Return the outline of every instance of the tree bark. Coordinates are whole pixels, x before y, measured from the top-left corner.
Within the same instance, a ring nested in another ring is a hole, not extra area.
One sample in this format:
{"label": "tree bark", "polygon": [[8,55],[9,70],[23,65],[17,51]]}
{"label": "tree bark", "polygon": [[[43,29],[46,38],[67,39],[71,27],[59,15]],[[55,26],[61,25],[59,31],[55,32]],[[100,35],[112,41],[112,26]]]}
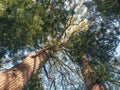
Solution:
{"label": "tree bark", "polygon": [[[86,87],[86,90],[107,90],[105,85],[101,82],[98,80],[96,80],[94,76],[96,76],[92,74],[96,74],[94,70],[90,67],[89,62],[88,55],[86,54],[85,53],[82,57],[82,65],[83,69],[82,70],[85,83]],[[98,81],[99,81],[99,82],[98,83]]]}
{"label": "tree bark", "polygon": [[53,55],[54,51],[53,49],[50,48],[42,50],[42,52],[41,53],[31,54],[26,57],[23,61],[23,62],[17,65],[16,65],[10,69],[7,70],[1,73],[0,74],[0,90],[21,90],[23,89],[25,85],[31,77],[33,75],[40,69],[41,69],[48,59]]}

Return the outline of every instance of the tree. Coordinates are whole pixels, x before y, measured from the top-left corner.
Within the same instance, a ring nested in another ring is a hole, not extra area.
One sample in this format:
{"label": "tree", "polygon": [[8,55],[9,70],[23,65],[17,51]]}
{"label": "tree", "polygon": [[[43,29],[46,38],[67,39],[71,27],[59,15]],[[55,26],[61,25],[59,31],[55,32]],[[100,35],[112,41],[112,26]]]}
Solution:
{"label": "tree", "polygon": [[[92,59],[90,66],[95,69],[96,75],[92,76],[97,80],[104,81],[108,79],[106,73],[104,78],[100,70],[104,70],[104,72],[109,71],[109,67],[105,64],[110,60],[115,49],[118,43],[118,36],[117,38],[118,27],[113,23],[118,23],[110,20],[109,18],[99,16],[94,18],[94,21],[92,21],[93,17],[91,19],[91,13],[87,12],[85,12],[82,17],[82,12],[81,13],[81,19],[85,19],[87,18],[90,20],[82,20],[76,25],[76,20],[75,10],[77,4],[69,0],[65,2],[63,0],[57,1],[44,0],[32,1],[27,0],[25,1],[20,0],[18,1],[11,0],[11,1],[7,0],[1,3],[2,8],[0,8],[2,12],[0,16],[1,22],[1,30],[0,32],[1,36],[0,40],[3,42],[0,42],[1,50],[1,57],[7,54],[11,57],[15,57],[19,53],[26,51],[24,50],[33,51],[36,49],[41,49],[32,54],[28,55],[20,64],[16,65],[12,68],[1,73],[0,76],[2,78],[0,81],[0,89],[19,90],[23,89],[23,88],[28,81],[37,71],[43,67],[45,63],[49,62],[50,65],[46,67],[53,68],[53,64],[55,68],[52,70],[56,70],[61,76],[61,84],[64,90],[64,84],[69,83],[72,87],[76,88],[77,86],[73,84],[73,79],[79,80],[76,78],[70,78],[72,73],[69,74],[70,70],[75,73],[77,73],[81,78],[81,71],[75,70],[71,68],[72,64],[66,65],[70,60],[74,64],[73,68],[80,68],[81,64],[81,57],[87,53]],[[54,87],[56,89],[55,81],[56,83],[55,77],[50,77],[47,73],[47,77],[53,81]],[[92,87],[93,88],[101,85],[95,82]],[[80,7],[82,11],[85,7],[84,5]],[[91,24],[88,29],[88,23],[91,22]],[[102,22],[99,18],[105,19]],[[66,74],[68,74],[69,78],[66,78]],[[83,75],[85,80],[87,75]],[[87,13],[89,13],[90,15],[86,17]],[[109,22],[107,21],[111,21],[109,24],[105,24]],[[110,31],[114,28],[114,32]],[[97,19],[99,22],[98,24]],[[85,87],[88,88],[88,86]]]}
{"label": "tree", "polygon": [[[118,74],[116,75],[118,76],[119,72],[114,71],[112,65],[111,67],[111,62],[113,60],[114,62],[114,59],[113,59],[111,61],[111,57],[113,58],[114,56],[114,54],[116,46],[119,42],[119,39],[117,43],[116,40],[117,40],[119,35],[120,35],[119,30],[119,18],[108,17],[104,16],[99,12],[98,12],[96,7],[93,2],[89,2],[84,4],[87,5],[90,15],[88,18],[91,22],[90,21],[91,26],[87,32],[81,32],[73,38],[70,40],[72,45],[71,47],[66,47],[72,49],[69,56],[75,56],[74,61],[77,60],[77,61],[81,66],[81,62],[80,60],[82,56],[85,53],[87,53],[87,56],[89,56],[89,61],[88,66],[90,67],[90,71],[88,67],[88,72],[90,72],[86,75],[87,81],[88,84],[89,82],[87,77],[90,77],[91,80],[91,77],[93,81],[90,80],[90,83],[95,82],[96,82],[97,79],[97,83],[103,84],[103,83],[107,85],[105,86],[111,85],[109,86],[111,89],[113,90],[115,88],[110,87],[118,84],[119,82],[118,78],[117,79],[116,76],[114,75]],[[115,82],[112,85],[109,83],[113,82],[111,83]],[[88,86],[86,87],[90,89],[90,87]],[[101,7],[103,6],[100,3]],[[82,64],[82,68],[84,68],[83,66]],[[111,76],[115,76],[114,78]],[[112,30],[113,32],[110,31]],[[92,72],[91,70],[92,67]],[[116,22],[116,26],[115,24]],[[74,41],[74,45],[73,43]],[[83,38],[84,37],[86,38]],[[85,82],[86,84],[86,81]]]}
{"label": "tree", "polygon": [[[62,1],[49,1],[47,0],[35,2],[36,1],[28,1],[30,0],[23,1],[21,0],[17,1],[11,0],[13,1],[6,0],[5,2],[1,1],[1,18],[0,16],[1,24],[1,33],[0,31],[1,38],[0,38],[2,42],[0,42],[1,50],[2,48],[1,53],[4,53],[0,56],[2,57],[6,54],[10,55],[10,57],[12,57],[16,55],[17,51],[26,49],[29,47],[41,47],[38,45],[42,45],[43,43],[44,47],[47,45],[52,43],[50,42],[49,44],[48,42],[49,37],[52,38],[56,39],[59,38],[65,28],[69,23],[66,24],[69,18],[68,16],[71,16],[73,13],[74,5],[71,9],[71,6],[70,9],[66,9],[65,4],[66,3],[61,0]],[[47,59],[53,54],[54,50],[56,50],[53,46],[49,46],[51,47],[46,48],[35,54],[35,57],[28,56],[28,58],[20,64],[8,70],[7,70],[1,74],[1,78],[3,75],[3,79],[0,80],[1,83],[0,86],[1,89],[22,89],[23,87],[30,78],[32,74],[36,73],[36,71],[40,68],[42,68]],[[37,60],[40,65],[41,66],[34,65],[36,62],[36,60]],[[15,82],[19,85],[13,86],[14,82]],[[29,65],[26,64],[28,61],[29,58],[30,62]],[[35,63],[30,61],[33,61],[34,58],[38,58],[36,59],[35,59]],[[16,76],[17,75],[21,75],[17,77],[20,77],[20,81]],[[36,69],[34,73],[33,71],[32,68]],[[6,81],[9,77],[8,84]],[[40,58],[44,60],[41,61],[39,60]],[[28,69],[32,69],[31,70],[27,70]],[[32,63],[33,65],[31,68]],[[13,71],[14,69],[15,71],[15,72]],[[29,72],[27,73],[26,71],[27,71]],[[13,76],[14,78],[14,79],[12,78]],[[9,29],[9,33],[8,31]],[[47,34],[47,38],[46,36]],[[15,78],[14,76],[15,74]]]}

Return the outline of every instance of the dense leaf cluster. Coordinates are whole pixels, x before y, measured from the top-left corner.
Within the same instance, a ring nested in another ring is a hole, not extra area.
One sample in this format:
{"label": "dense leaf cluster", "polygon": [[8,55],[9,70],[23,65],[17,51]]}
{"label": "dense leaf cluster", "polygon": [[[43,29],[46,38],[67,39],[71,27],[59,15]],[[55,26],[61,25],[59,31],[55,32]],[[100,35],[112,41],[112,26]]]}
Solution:
{"label": "dense leaf cluster", "polygon": [[[10,53],[13,53],[19,50],[24,48],[28,48],[32,46],[36,47],[40,45],[44,45],[46,42],[50,42],[48,41],[48,37],[52,38],[53,37],[55,38],[60,37],[65,29],[64,29],[68,19],[68,16],[72,15],[74,11],[73,10],[74,7],[70,9],[66,9],[65,5],[66,5],[64,1],[62,0],[57,1],[55,0],[51,1],[47,0],[42,0],[38,1],[28,0],[22,1],[24,0],[17,0],[19,1],[14,0],[8,1],[10,0],[2,0],[4,1],[0,1],[0,41],[0,48],[1,54],[2,52],[4,56],[4,50],[10,50]],[[2,55],[1,56],[2,58]]]}
{"label": "dense leaf cluster", "polygon": [[113,15],[114,16],[120,17],[120,1],[118,0],[94,0],[96,5],[97,5],[98,11],[102,12],[104,15],[111,16]]}

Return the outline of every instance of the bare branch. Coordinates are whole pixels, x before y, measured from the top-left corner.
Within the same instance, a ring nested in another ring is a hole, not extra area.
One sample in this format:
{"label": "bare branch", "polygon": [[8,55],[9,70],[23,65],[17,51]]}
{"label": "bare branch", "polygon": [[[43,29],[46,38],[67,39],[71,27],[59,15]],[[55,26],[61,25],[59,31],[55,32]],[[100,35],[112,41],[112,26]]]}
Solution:
{"label": "bare branch", "polygon": [[50,79],[54,81],[55,79],[55,77],[53,76],[49,76],[45,66],[44,64],[44,70],[48,79]]}

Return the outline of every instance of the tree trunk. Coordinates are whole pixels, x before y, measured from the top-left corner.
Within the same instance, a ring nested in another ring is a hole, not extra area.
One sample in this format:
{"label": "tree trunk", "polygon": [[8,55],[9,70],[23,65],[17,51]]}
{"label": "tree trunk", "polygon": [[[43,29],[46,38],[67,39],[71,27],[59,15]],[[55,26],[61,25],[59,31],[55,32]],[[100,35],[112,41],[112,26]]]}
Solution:
{"label": "tree trunk", "polygon": [[0,90],[21,90],[25,87],[24,86],[28,81],[31,77],[33,75],[40,69],[42,68],[45,63],[51,56],[52,54],[53,56],[54,51],[50,48],[42,50],[42,52],[37,54],[31,54],[26,57],[23,61],[23,62],[17,65],[16,65],[10,69],[7,70],[1,73],[0,74]]}
{"label": "tree trunk", "polygon": [[[95,74],[95,71],[90,67],[89,62],[88,55],[86,54],[85,53],[82,57],[82,64],[83,70],[82,68],[83,74],[83,75],[86,87],[86,90],[107,90],[105,85],[101,82],[100,81],[95,79],[94,76],[96,76],[92,74]],[[99,82],[98,83],[98,81],[99,81]]]}

